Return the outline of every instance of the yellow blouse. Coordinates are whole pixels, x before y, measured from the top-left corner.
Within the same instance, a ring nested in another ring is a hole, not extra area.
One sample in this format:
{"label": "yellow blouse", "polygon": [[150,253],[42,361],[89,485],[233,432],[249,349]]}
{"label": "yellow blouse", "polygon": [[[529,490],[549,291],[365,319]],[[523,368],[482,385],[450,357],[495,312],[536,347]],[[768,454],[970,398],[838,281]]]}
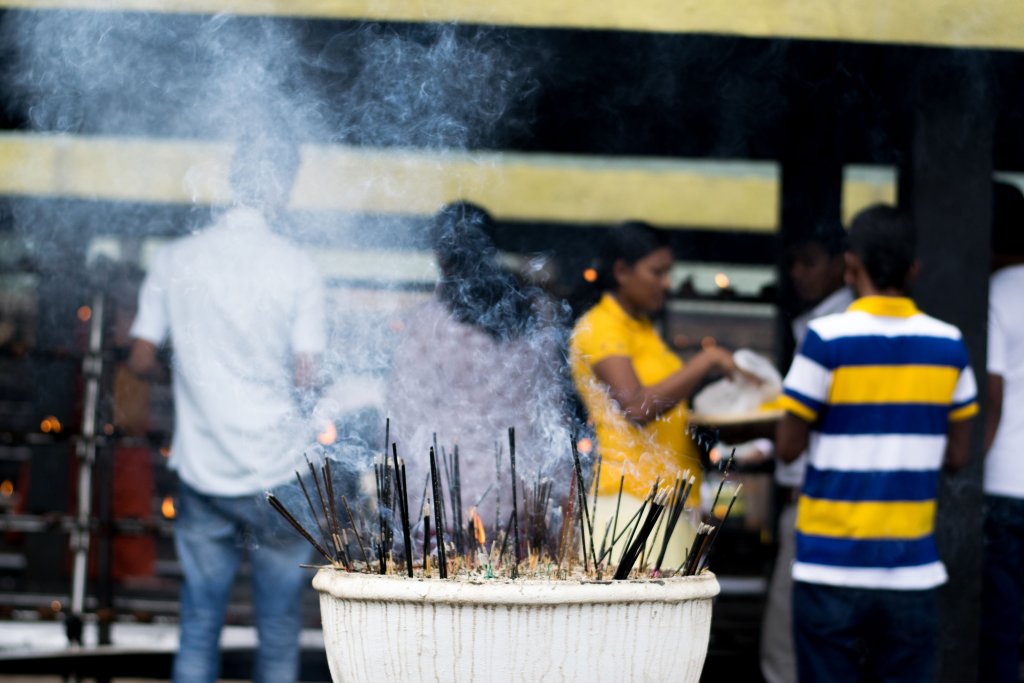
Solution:
{"label": "yellow blouse", "polygon": [[621,475],[625,474],[624,491],[639,497],[647,496],[656,478],[660,477],[662,485],[669,485],[687,469],[698,478],[688,502],[695,504],[699,501],[700,466],[696,448],[686,432],[686,406],[682,402],[642,427],[628,420],[610,395],[608,387],[595,376],[593,367],[607,357],[623,356],[630,358],[641,385],[655,385],[683,367],[683,362],[665,344],[648,319],[637,320],[628,315],[613,296],[606,293],[597,304],[581,317],[574,328],[570,343],[570,362],[574,382],[595,427],[598,448],[603,462],[598,495],[617,495]]}

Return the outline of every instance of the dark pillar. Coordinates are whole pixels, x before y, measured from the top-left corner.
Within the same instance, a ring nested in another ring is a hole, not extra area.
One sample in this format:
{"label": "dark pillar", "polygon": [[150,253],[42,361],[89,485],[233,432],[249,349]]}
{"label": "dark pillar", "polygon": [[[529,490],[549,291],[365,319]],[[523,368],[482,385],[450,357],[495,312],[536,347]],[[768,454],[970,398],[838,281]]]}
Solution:
{"label": "dark pillar", "polygon": [[[917,225],[922,272],[913,294],[925,312],[958,326],[962,330],[982,392],[985,376],[990,217],[994,116],[984,55],[962,52],[927,56],[917,67],[910,157],[900,182],[901,205],[912,212]],[[939,682],[959,683],[976,680],[980,593],[982,432],[980,419],[976,419],[972,440],[972,461],[965,471],[942,478],[936,534],[940,553],[949,571],[950,581],[940,592]]]}

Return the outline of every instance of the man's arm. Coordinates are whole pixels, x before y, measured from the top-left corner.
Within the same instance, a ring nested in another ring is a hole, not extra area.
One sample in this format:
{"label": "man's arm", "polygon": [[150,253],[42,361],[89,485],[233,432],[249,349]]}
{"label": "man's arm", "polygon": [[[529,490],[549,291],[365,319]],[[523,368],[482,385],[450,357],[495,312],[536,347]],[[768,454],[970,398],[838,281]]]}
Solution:
{"label": "man's arm", "polygon": [[987,400],[987,405],[985,425],[984,452],[987,454],[993,443],[1000,423],[1004,392],[1004,380],[1001,374],[988,373],[986,394]]}
{"label": "man's arm", "polygon": [[133,339],[130,354],[126,365],[130,371],[141,378],[151,380],[158,376],[159,364],[157,360],[158,347],[151,342],[141,339]]}
{"label": "man's arm", "polygon": [[970,435],[973,419],[951,421],[949,424],[947,446],[944,461],[944,467],[949,471],[958,471],[967,465],[969,460]]}
{"label": "man's arm", "polygon": [[775,448],[777,457],[785,463],[793,462],[807,449],[810,423],[792,413],[787,412],[777,426]]}

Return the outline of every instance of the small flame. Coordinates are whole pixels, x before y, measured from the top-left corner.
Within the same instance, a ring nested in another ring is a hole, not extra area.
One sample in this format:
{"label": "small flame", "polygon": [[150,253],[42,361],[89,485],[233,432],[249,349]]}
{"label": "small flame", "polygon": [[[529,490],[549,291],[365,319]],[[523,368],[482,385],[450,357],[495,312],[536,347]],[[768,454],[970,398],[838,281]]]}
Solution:
{"label": "small flame", "polygon": [[711,463],[716,464],[721,460],[721,449],[716,446],[711,449],[709,453],[709,459]]}
{"label": "small flame", "polygon": [[483,522],[479,516],[475,507],[469,511],[469,517],[473,525],[476,541],[480,546],[484,546],[486,542],[486,535]]}
{"label": "small flame", "polygon": [[40,430],[44,433],[60,433],[62,430],[62,425],[58,419],[54,416],[50,415],[45,417],[40,424]]}
{"label": "small flame", "polygon": [[332,421],[325,424],[323,431],[322,430],[317,436],[317,440],[321,445],[328,446],[333,444],[336,442],[338,435],[336,427]]}
{"label": "small flame", "polygon": [[5,480],[2,482],[0,482],[0,497],[6,498],[12,496],[14,492],[14,483],[10,480]]}
{"label": "small flame", "polygon": [[170,495],[163,499],[161,506],[161,512],[165,519],[174,519],[176,516],[176,512],[173,499]]}
{"label": "small flame", "polygon": [[593,283],[597,281],[598,277],[598,271],[594,268],[590,267],[585,269],[582,276],[585,281],[589,283]]}
{"label": "small flame", "polygon": [[577,448],[580,454],[586,455],[591,453],[593,449],[593,443],[591,439],[584,437],[579,440],[577,444]]}
{"label": "small flame", "polygon": [[714,277],[714,281],[717,287],[724,289],[730,286],[730,281],[727,275],[723,272],[718,272]]}
{"label": "small flame", "polygon": [[91,307],[87,306],[82,306],[77,309],[76,313],[78,320],[84,323],[87,322],[91,319],[92,315]]}
{"label": "small flame", "polygon": [[51,611],[55,613],[59,613],[62,609],[62,603],[58,600],[53,600],[50,605]]}
{"label": "small flame", "polygon": [[159,448],[160,455],[165,458],[169,458],[171,454],[171,448],[166,446]]}

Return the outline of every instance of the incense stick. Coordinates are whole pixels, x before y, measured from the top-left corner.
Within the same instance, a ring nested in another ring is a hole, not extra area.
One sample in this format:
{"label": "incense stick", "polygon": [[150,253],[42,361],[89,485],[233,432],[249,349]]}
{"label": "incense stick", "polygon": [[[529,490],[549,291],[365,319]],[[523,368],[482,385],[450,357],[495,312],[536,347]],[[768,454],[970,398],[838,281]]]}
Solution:
{"label": "incense stick", "polygon": [[518,577],[518,567],[522,560],[521,555],[519,539],[518,516],[517,480],[516,473],[515,448],[515,427],[509,427],[508,434],[510,449],[511,474],[512,482],[512,495],[513,513],[512,520],[515,564],[512,569],[510,577],[514,579]]}

